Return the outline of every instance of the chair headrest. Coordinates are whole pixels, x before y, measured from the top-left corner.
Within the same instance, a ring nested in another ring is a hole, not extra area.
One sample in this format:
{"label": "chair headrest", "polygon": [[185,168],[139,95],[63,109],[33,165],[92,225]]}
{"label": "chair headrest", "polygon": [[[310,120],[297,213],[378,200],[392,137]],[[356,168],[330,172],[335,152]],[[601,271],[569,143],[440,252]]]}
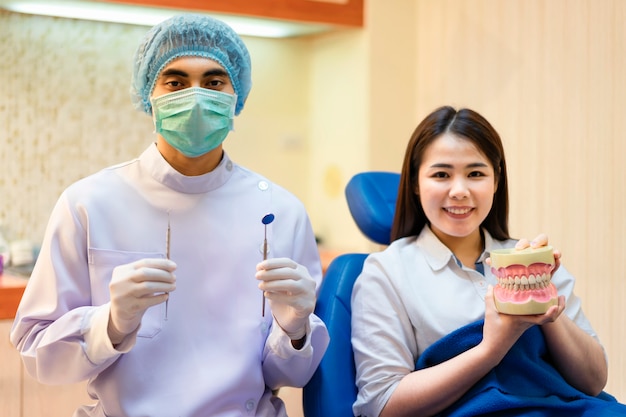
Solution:
{"label": "chair headrest", "polygon": [[358,173],[348,182],[345,192],[349,210],[360,231],[368,238],[378,244],[386,245],[390,244],[390,237],[398,191],[400,179],[400,173],[377,171]]}

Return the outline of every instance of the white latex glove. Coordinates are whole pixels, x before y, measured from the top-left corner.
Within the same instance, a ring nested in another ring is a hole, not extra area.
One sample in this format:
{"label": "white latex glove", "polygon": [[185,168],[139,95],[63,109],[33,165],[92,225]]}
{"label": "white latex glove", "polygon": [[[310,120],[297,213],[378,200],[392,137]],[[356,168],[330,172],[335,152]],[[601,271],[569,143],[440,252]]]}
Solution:
{"label": "white latex glove", "polygon": [[124,337],[132,333],[137,329],[146,310],[150,307],[161,303],[167,300],[169,293],[175,290],[175,277],[173,273],[177,265],[171,260],[154,258],[156,259],[143,259],[129,264],[118,266],[113,270],[112,279],[109,285],[111,303],[108,329],[109,337],[114,345],[120,343]]}
{"label": "white latex glove", "polygon": [[307,269],[303,266],[288,258],[272,258],[258,264],[256,278],[261,281],[258,286],[264,293],[276,321],[292,340],[301,340],[306,334],[306,327],[311,313],[313,313],[316,301],[316,282],[309,274]]}

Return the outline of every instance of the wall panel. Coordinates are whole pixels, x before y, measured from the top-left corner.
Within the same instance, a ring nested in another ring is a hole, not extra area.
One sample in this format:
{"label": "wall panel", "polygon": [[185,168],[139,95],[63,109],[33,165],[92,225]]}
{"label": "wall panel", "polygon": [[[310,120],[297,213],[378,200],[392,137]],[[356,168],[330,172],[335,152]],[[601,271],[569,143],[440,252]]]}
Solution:
{"label": "wall panel", "polygon": [[577,278],[577,293],[583,300],[584,309],[605,345],[610,361],[610,375],[607,389],[623,401],[626,397],[626,362],[622,354],[626,349],[622,302],[626,289],[621,258],[626,249],[624,237],[625,223],[626,166],[623,162],[626,123],[620,115],[626,107],[626,26],[625,2],[608,0],[523,0],[509,1],[487,0],[418,0],[416,13],[417,43],[415,56],[418,80],[415,92],[418,111],[423,116],[438,105],[449,103],[473,108],[484,114],[500,133],[505,143],[510,180],[511,212],[511,232],[518,237],[532,237],[540,232],[548,233],[553,244],[563,252],[563,263]]}

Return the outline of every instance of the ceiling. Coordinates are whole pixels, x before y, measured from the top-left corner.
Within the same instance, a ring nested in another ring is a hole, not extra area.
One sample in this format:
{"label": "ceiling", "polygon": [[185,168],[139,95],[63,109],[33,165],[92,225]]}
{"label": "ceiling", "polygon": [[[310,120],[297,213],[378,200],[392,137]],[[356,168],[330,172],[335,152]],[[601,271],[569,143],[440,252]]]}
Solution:
{"label": "ceiling", "polygon": [[241,35],[281,38],[311,35],[330,31],[338,28],[363,26],[363,0],[213,0],[209,2],[199,2],[194,0],[0,0],[0,8],[19,13],[32,14],[152,26],[176,14],[187,11],[209,14],[223,20],[230,25]]}

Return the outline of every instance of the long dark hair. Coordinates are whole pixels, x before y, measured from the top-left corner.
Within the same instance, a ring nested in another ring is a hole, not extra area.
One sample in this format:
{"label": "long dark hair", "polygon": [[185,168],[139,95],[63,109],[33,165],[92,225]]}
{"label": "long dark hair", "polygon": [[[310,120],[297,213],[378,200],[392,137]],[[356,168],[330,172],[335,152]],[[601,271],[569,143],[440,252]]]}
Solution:
{"label": "long dark hair", "polygon": [[475,111],[468,109],[457,110],[449,106],[444,106],[437,109],[427,116],[417,127],[413,133],[408,144],[404,159],[391,235],[391,242],[403,237],[417,235],[429,223],[416,192],[418,183],[418,173],[424,152],[429,145],[442,134],[450,133],[468,140],[487,156],[494,169],[497,186],[493,199],[492,208],[481,225],[497,240],[505,240],[510,238],[508,230],[508,190],[506,165],[503,146],[499,135],[487,120]]}

